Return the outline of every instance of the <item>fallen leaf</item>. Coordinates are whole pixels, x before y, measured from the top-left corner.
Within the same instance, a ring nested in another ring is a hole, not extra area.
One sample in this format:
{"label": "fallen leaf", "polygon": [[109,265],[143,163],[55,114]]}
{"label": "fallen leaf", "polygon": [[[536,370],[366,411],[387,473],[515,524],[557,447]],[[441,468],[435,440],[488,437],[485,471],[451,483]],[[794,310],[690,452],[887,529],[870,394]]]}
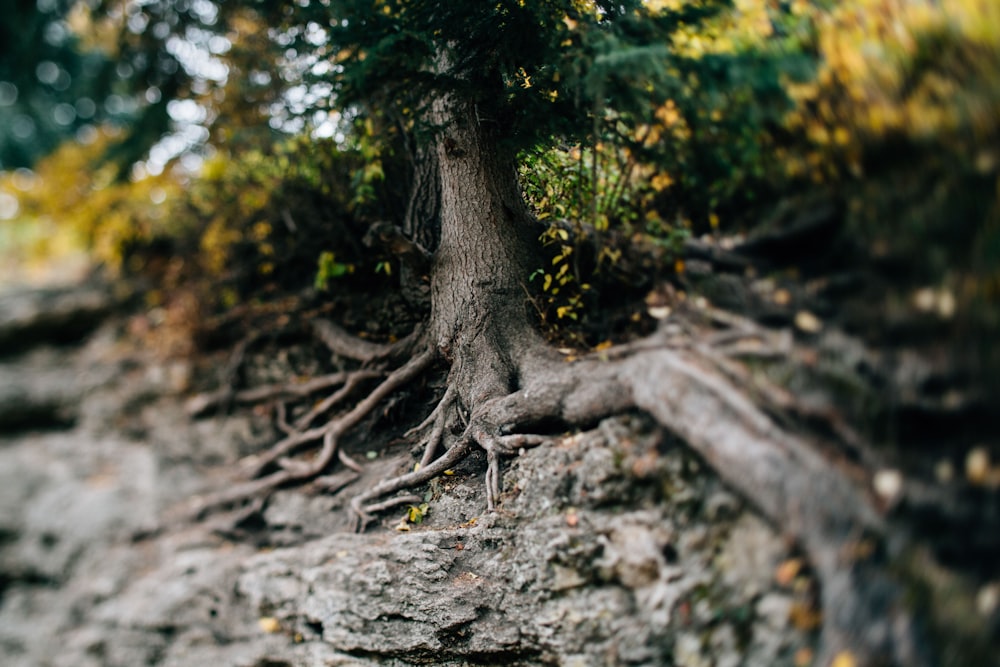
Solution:
{"label": "fallen leaf", "polygon": [[842,651],[837,654],[831,663],[831,667],[856,667],[857,663],[856,659],[850,651]]}
{"label": "fallen leaf", "polygon": [[657,306],[648,308],[648,315],[654,319],[661,320],[667,318],[671,313],[671,308],[666,306]]}
{"label": "fallen leaf", "polygon": [[823,324],[821,320],[809,311],[802,310],[797,313],[794,320],[795,326],[802,331],[815,334],[822,330]]}
{"label": "fallen leaf", "polygon": [[967,479],[974,484],[980,485],[986,482],[989,475],[990,467],[990,457],[988,451],[983,447],[976,447],[967,454],[965,467]]}
{"label": "fallen leaf", "polygon": [[1000,581],[983,586],[976,595],[976,609],[983,617],[988,618],[1000,607]]}
{"label": "fallen leaf", "polygon": [[264,633],[273,634],[279,632],[281,628],[280,622],[275,617],[262,617],[258,619],[258,626]]}
{"label": "fallen leaf", "polygon": [[783,561],[778,567],[775,572],[775,580],[780,586],[787,587],[792,583],[801,571],[803,564],[802,559],[794,558]]}
{"label": "fallen leaf", "polygon": [[902,492],[903,488],[903,478],[900,471],[893,469],[884,469],[879,471],[874,475],[873,482],[873,486],[876,493],[886,502],[892,504],[898,499]]}
{"label": "fallen leaf", "polygon": [[804,603],[799,602],[793,604],[789,613],[789,619],[794,627],[801,631],[809,631],[817,629],[821,625],[822,619],[822,615],[813,607]]}

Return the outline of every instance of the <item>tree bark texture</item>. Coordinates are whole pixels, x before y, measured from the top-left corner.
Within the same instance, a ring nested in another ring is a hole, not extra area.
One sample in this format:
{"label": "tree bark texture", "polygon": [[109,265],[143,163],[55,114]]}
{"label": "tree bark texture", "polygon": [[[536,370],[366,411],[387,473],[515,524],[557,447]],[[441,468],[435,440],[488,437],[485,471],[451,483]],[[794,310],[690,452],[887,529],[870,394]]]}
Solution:
{"label": "tree bark texture", "polygon": [[446,95],[435,101],[432,114],[436,125],[443,128],[435,144],[441,184],[441,235],[432,273],[432,302],[430,341],[446,358],[456,360],[452,381],[457,382],[464,404],[474,405],[517,388],[516,361],[513,355],[535,336],[527,313],[525,285],[535,257],[535,232],[517,183],[514,158],[499,146],[494,129],[478,119],[473,106]]}

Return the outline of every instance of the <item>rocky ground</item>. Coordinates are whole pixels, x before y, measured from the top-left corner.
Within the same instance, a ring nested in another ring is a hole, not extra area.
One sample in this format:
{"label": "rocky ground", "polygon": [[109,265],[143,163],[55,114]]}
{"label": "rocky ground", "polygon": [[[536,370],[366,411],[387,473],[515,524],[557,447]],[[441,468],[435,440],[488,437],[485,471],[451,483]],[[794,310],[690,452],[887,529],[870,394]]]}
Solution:
{"label": "rocky ground", "polygon": [[[94,286],[62,290],[9,292],[0,298],[0,643],[0,664],[15,666],[281,666],[434,664],[768,666],[809,664],[814,641],[816,588],[788,541],[749,510],[679,443],[639,416],[608,419],[589,432],[568,433],[506,465],[502,510],[487,515],[482,480],[485,458],[474,458],[421,491],[424,502],[388,511],[362,535],[351,532],[347,503],[364,485],[414,465],[408,445],[386,424],[348,446],[365,469],[361,476],[283,490],[239,513],[183,522],[169,519],[187,501],[233,482],[240,460],[274,441],[270,416],[254,409],[194,419],[184,409],[200,374],[186,360],[163,360],[137,341],[119,300],[108,288]],[[268,349],[248,359],[248,366],[279,377],[309,374],[295,349]]]}

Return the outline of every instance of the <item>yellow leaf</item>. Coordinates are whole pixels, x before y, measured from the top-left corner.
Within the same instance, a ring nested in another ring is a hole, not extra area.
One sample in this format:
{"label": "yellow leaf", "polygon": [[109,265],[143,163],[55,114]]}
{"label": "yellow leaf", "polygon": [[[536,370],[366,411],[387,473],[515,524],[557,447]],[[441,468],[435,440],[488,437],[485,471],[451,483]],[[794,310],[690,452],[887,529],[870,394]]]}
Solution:
{"label": "yellow leaf", "polygon": [[661,191],[673,185],[675,181],[668,173],[660,173],[653,177],[650,183],[654,190]]}
{"label": "yellow leaf", "polygon": [[258,626],[264,633],[273,634],[279,632],[281,628],[280,622],[275,617],[262,617],[258,619]]}
{"label": "yellow leaf", "polygon": [[831,667],[856,667],[857,662],[853,655],[850,651],[842,651],[837,654],[831,663]]}
{"label": "yellow leaf", "polygon": [[796,327],[802,331],[808,333],[817,333],[823,329],[823,322],[811,312],[802,310],[797,313],[794,320]]}
{"label": "yellow leaf", "polygon": [[602,351],[611,348],[613,344],[611,340],[605,340],[598,344],[593,348],[596,351]]}

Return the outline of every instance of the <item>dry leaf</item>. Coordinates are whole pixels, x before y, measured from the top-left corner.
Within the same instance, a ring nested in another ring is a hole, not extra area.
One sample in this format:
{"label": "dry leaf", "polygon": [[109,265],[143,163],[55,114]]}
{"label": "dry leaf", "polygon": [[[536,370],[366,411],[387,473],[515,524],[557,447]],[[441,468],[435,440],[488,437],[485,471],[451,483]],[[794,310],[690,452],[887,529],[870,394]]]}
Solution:
{"label": "dry leaf", "polygon": [[989,452],[983,447],[976,447],[968,452],[965,466],[967,479],[974,484],[984,484],[989,476],[990,468],[990,459]]}
{"label": "dry leaf", "polygon": [[280,622],[275,617],[262,617],[258,619],[258,626],[264,633],[273,634],[279,632],[281,628]]}
{"label": "dry leaf", "polygon": [[796,315],[794,321],[796,327],[802,331],[809,333],[817,333],[822,330],[823,324],[820,319],[809,311],[799,311]]}
{"label": "dry leaf", "polygon": [[879,471],[874,475],[873,482],[873,487],[878,496],[888,503],[893,503],[898,499],[902,492],[903,488],[903,478],[900,471],[893,469],[884,469]]}
{"label": "dry leaf", "polygon": [[837,654],[831,663],[831,667],[856,667],[857,663],[856,659],[850,651],[842,651]]}
{"label": "dry leaf", "polygon": [[793,558],[782,562],[777,568],[775,572],[775,580],[778,585],[785,587],[790,586],[802,569],[803,563],[801,559]]}
{"label": "dry leaf", "polygon": [[816,629],[822,624],[822,614],[811,606],[800,602],[792,604],[789,614],[789,619],[794,627],[801,631],[811,631]]}

